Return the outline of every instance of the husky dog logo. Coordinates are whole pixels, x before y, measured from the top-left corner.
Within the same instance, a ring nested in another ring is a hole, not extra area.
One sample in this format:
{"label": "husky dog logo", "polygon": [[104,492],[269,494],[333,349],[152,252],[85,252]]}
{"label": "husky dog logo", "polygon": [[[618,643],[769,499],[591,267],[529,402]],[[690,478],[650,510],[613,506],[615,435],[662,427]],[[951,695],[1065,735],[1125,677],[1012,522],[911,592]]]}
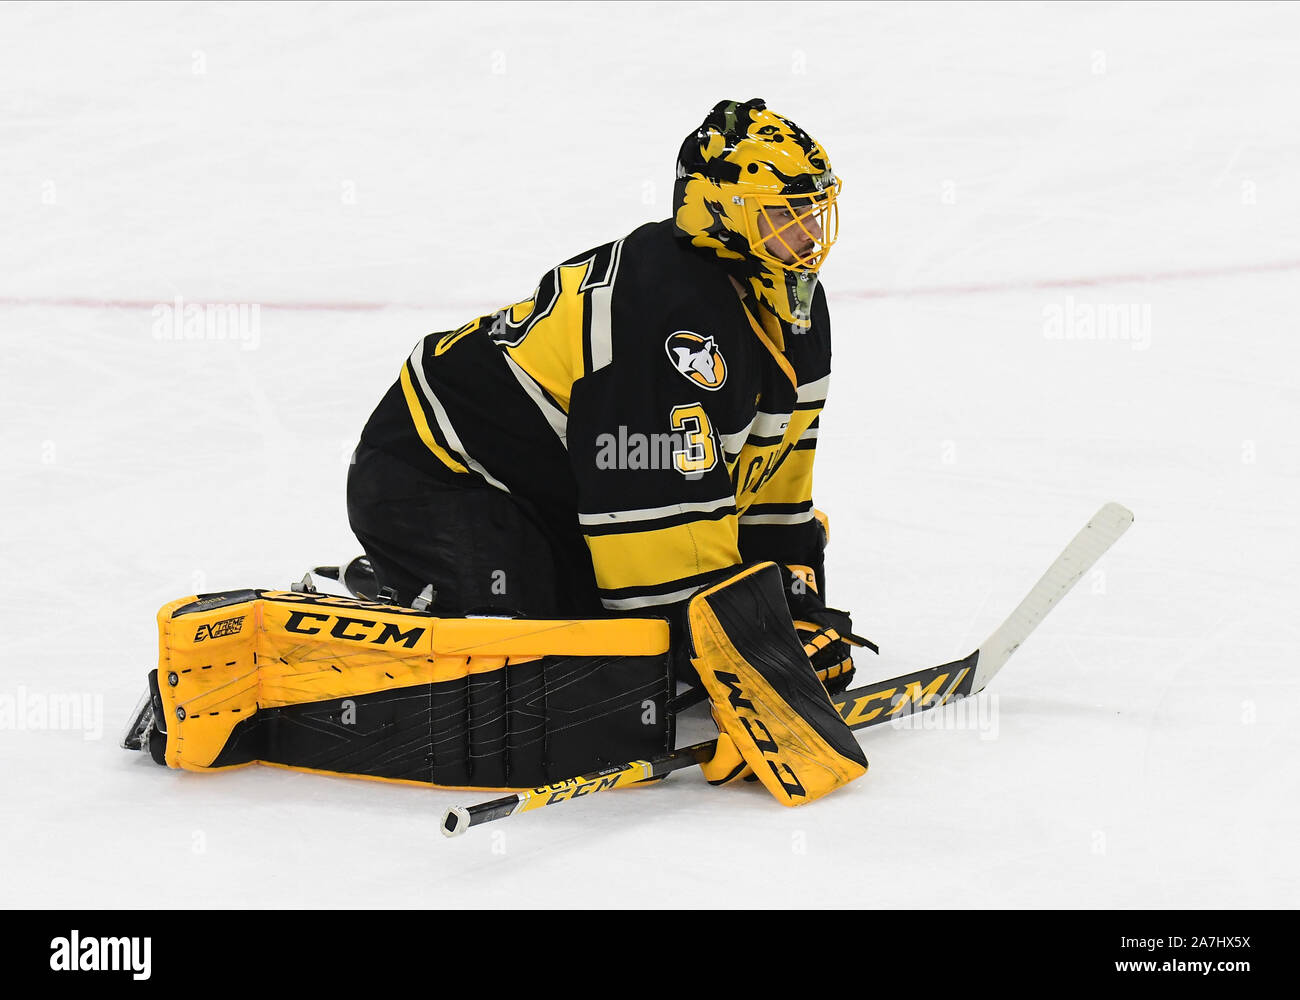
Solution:
{"label": "husky dog logo", "polygon": [[695,383],[707,389],[714,390],[720,388],[725,381],[727,373],[726,364],[712,337],[703,337],[693,332],[681,330],[670,335],[664,344],[669,358],[680,373]]}

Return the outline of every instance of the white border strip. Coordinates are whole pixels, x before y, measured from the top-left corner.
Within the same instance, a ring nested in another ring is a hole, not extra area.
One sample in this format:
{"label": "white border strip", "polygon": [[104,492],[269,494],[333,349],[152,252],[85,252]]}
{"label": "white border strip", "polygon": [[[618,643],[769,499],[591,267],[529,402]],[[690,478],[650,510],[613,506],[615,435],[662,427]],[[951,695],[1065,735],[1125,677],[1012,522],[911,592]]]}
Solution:
{"label": "white border strip", "polygon": [[505,492],[511,492],[506,486],[494,477],[479,463],[467,454],[445,410],[429,385],[423,370],[422,359],[424,342],[422,340],[411,353],[410,360],[425,398],[433,411],[440,430],[455,456],[461,460],[463,464],[477,473],[495,487]]}

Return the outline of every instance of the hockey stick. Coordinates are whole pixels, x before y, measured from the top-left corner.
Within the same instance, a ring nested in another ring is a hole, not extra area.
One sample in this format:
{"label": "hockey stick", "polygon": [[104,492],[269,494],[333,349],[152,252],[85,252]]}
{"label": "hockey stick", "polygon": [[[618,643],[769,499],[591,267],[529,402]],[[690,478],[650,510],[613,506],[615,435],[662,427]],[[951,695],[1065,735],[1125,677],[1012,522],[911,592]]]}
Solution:
{"label": "hockey stick", "polygon": [[[864,728],[902,715],[942,705],[953,698],[973,695],[982,691],[1012,655],[1071,588],[1123,534],[1133,522],[1133,513],[1114,501],[1103,506],[1076,535],[1006,620],[970,655],[960,660],[868,686],[848,690],[832,700],[850,729]],[[893,702],[888,712],[883,705],[872,705],[878,702]]]}
{"label": "hockey stick", "polygon": [[[1005,621],[974,652],[960,660],[845,691],[831,701],[850,729],[862,729],[943,705],[952,700],[980,693],[1058,602],[1133,523],[1133,514],[1118,503],[1107,503],[1085,525]],[[442,818],[441,829],[445,836],[456,836],[477,825],[589,794],[656,778],[704,762],[713,755],[716,739],[682,748],[645,760],[634,761],[554,784],[503,796],[474,806],[450,808]]]}
{"label": "hockey stick", "polygon": [[446,811],[440,823],[444,836],[456,836],[473,826],[588,794],[663,777],[674,771],[699,765],[710,759],[716,747],[716,739],[673,750],[647,760],[632,761],[546,786],[514,793],[469,807],[454,807]]}

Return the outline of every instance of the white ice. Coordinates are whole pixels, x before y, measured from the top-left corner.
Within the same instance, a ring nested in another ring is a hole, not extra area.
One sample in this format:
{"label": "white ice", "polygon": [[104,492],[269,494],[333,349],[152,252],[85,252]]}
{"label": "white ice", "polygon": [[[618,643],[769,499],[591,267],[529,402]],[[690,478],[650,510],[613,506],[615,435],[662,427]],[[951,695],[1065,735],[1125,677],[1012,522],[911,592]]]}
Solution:
{"label": "white ice", "polygon": [[[1300,288],[1300,8],[1290,4],[457,5],[6,5],[0,8],[0,761],[0,903],[10,907],[768,906],[1170,908],[1291,907],[1297,903],[1297,485],[1297,301]],[[342,492],[358,430],[417,338],[521,298],[557,260],[667,215],[677,146],[716,100],[759,96],[820,138],[844,180],[842,237],[825,270],[837,357],[818,458],[817,501],[833,517],[829,597],[883,646],[862,677],[887,677],[966,653],[994,628],[1092,512],[1109,499],[1131,507],[1137,523],[1003,670],[971,716],[935,716],[930,727],[861,733],[871,773],[813,806],[787,811],[757,786],[713,789],[689,771],[656,788],[600,795],[443,839],[441,811],[482,797],[253,767],[226,774],[176,773],[117,747],[117,736],[155,661],[157,607],[187,593],[288,584],[312,564],[354,555]],[[255,340],[160,340],[152,306],[182,301],[260,305]],[[39,710],[63,696],[85,701],[80,725],[42,722]],[[1056,335],[1124,314],[1134,323],[1102,340]]]}

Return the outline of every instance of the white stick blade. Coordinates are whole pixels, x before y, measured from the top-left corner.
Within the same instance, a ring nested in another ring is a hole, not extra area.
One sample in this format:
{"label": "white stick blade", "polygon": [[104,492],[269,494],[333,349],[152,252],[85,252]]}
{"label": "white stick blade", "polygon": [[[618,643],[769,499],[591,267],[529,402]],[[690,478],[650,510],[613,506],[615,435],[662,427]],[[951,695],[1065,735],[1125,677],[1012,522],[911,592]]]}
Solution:
{"label": "white stick blade", "polygon": [[1034,630],[1046,615],[1131,525],[1134,519],[1132,512],[1120,504],[1112,502],[1103,506],[1075,537],[1011,614],[980,647],[977,669],[971,693],[981,690]]}

